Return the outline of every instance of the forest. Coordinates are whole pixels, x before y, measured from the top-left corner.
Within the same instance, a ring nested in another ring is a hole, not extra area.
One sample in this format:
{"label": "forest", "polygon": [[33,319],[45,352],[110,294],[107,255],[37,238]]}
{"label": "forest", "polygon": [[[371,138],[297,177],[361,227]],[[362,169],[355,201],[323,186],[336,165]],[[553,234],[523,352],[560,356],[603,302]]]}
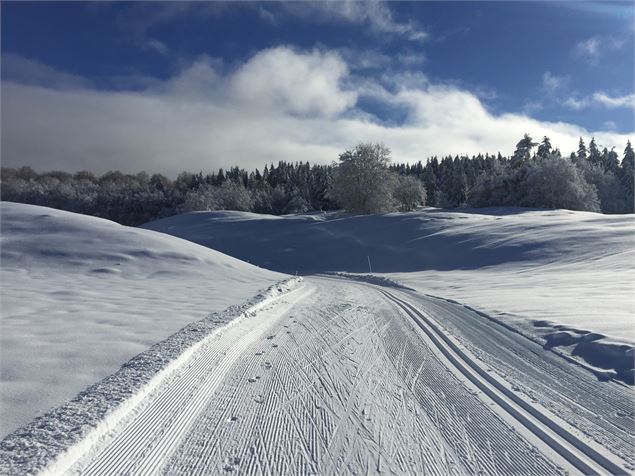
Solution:
{"label": "forest", "polygon": [[341,154],[339,160],[329,165],[320,165],[299,161],[265,165],[263,169],[250,171],[237,167],[206,174],[183,172],[174,179],[144,172],[128,175],[115,170],[96,177],[90,170],[73,173],[54,171],[39,173],[27,166],[1,169],[1,200],[40,205],[106,218],[126,225],[137,225],[156,219],[184,212],[207,210],[236,210],[279,215],[284,214],[341,209],[356,213],[372,213],[412,210],[423,205],[446,208],[510,206],[580,210],[613,214],[634,212],[634,170],[635,154],[629,140],[621,156],[613,149],[599,148],[593,138],[588,145],[580,138],[578,151],[565,156],[545,136],[539,144],[526,134],[510,156],[490,155],[431,157],[425,163],[403,164],[391,162],[389,149],[381,144],[361,144]]}

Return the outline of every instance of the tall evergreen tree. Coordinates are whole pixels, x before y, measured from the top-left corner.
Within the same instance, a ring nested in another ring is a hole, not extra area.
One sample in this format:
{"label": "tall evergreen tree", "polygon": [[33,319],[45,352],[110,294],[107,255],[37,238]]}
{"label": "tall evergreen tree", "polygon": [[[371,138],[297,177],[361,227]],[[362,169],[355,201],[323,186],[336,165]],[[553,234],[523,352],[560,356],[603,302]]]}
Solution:
{"label": "tall evergreen tree", "polygon": [[538,145],[537,156],[544,159],[545,158],[550,154],[552,150],[552,146],[550,140],[547,136],[544,136],[543,140],[539,146]]}
{"label": "tall evergreen tree", "polygon": [[580,137],[579,141],[578,152],[577,150],[576,160],[582,161],[587,159],[587,154],[588,154],[586,146],[582,137]]}
{"label": "tall evergreen tree", "polygon": [[588,159],[592,164],[596,165],[600,165],[602,160],[602,157],[600,151],[597,146],[595,140],[594,136],[590,141],[589,146],[589,151]]}
{"label": "tall evergreen tree", "polygon": [[635,207],[634,200],[635,161],[635,154],[629,140],[624,151],[624,156],[621,164],[620,173],[620,179],[625,190],[626,208],[626,213],[632,213]]}
{"label": "tall evergreen tree", "polygon": [[531,155],[531,149],[537,145],[529,135],[525,134],[523,138],[517,143],[515,152],[511,160],[511,166],[517,168],[530,159]]}

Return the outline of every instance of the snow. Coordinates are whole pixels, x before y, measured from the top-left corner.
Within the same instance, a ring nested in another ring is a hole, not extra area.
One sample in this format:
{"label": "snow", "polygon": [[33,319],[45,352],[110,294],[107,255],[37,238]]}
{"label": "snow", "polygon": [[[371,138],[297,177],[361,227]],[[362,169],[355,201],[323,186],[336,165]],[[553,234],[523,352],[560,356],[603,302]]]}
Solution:
{"label": "snow", "polygon": [[3,436],[73,397],[89,385],[115,372],[123,363],[192,322],[245,300],[286,276],[253,266],[196,244],[155,232],[122,226],[106,220],[37,206],[2,202],[0,208],[2,215],[1,309],[0,362],[0,435]]}
{"label": "snow", "polygon": [[[129,312],[132,294],[145,289],[152,316],[118,320],[108,345],[136,345],[124,331],[148,339],[140,353],[104,379],[0,441],[0,473],[28,474],[45,468],[51,474],[129,474],[304,473],[513,474],[630,473],[635,467],[635,430],[632,387],[633,367],[633,217],[562,211],[507,209],[446,211],[436,210],[360,217],[334,213],[275,217],[236,212],[190,213],[151,223],[137,230],[90,218],[32,207],[3,204],[3,290],[17,309],[19,292],[31,291],[32,306],[51,297],[33,287],[38,275],[71,293],[72,300],[55,302],[67,315],[57,316],[52,308],[36,314],[54,321],[28,316],[24,343],[39,342],[52,359],[64,359],[47,348],[45,332],[60,340],[73,331],[54,318],[72,320],[74,306],[82,307],[90,323],[75,316],[72,326],[87,326],[82,337],[91,347],[66,340],[62,345],[96,364],[104,363],[92,354],[102,343],[100,325],[113,309],[84,302],[89,291]],[[251,300],[196,321],[194,314],[161,337],[152,324],[182,317],[179,300],[213,291],[206,312],[222,297],[235,302],[255,280],[268,284],[284,278]],[[148,228],[174,234],[277,271],[321,274],[300,279],[270,272]],[[29,364],[19,345],[18,315],[13,316],[14,351]],[[49,382],[34,372],[33,389],[46,390]],[[58,380],[68,380],[69,371],[52,369]],[[593,318],[591,304],[609,320]]]}
{"label": "snow", "polygon": [[[635,463],[631,388],[614,382],[600,382],[580,367],[571,367],[536,343],[459,305],[395,287],[376,286],[332,276],[307,278],[302,282],[273,288],[255,308],[242,306],[242,317],[218,328],[214,323],[221,315],[195,323],[128,363],[125,367],[45,418],[37,420],[0,443],[0,473],[21,474],[46,466],[45,474],[111,474],[219,474],[232,471],[242,474],[425,474],[552,474],[629,473]],[[101,421],[96,428],[45,465],[47,455],[67,443],[69,434],[78,434],[95,407],[110,406],[107,396],[131,392],[132,397]],[[162,367],[157,384],[143,387],[147,375]]]}
{"label": "snow", "polygon": [[630,361],[635,335],[635,215],[611,215],[563,210],[538,210],[518,208],[490,208],[454,210],[427,209],[415,212],[365,216],[349,216],[339,213],[327,213],[273,217],[236,212],[199,212],[180,215],[149,223],[143,227],[182,237],[250,262],[279,271],[295,273],[338,272],[367,273],[369,258],[374,273],[424,293],[461,302],[515,327],[527,335],[546,342],[552,333],[566,331],[592,339],[595,353],[605,354],[598,362],[589,362],[586,342],[581,348],[575,343],[555,349],[593,366],[621,372],[626,380],[633,379],[619,362]]}
{"label": "snow", "polygon": [[[158,388],[163,388],[174,373],[178,374],[194,355],[207,346],[218,346],[218,341],[225,339],[226,333],[236,327],[240,328],[279,297],[302,288],[302,278],[291,278],[277,283],[240,305],[234,305],[221,312],[213,313],[201,320],[194,322],[125,363],[118,371],[84,390],[74,398],[12,433],[0,442],[0,472],[4,474],[59,474],[63,472],[88,450]],[[191,378],[198,379],[199,375],[195,374]],[[227,341],[228,346],[234,341]]]}

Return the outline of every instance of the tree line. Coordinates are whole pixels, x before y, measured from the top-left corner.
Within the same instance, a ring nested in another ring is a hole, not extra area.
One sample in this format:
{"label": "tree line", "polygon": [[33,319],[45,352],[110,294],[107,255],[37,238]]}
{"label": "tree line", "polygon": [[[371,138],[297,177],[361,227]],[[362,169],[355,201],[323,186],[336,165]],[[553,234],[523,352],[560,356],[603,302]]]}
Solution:
{"label": "tree line", "polygon": [[236,167],[208,174],[183,172],[174,180],[159,174],[109,172],[100,176],[85,171],[72,174],[60,171],[38,173],[29,167],[1,168],[1,200],[40,205],[97,216],[128,225],[136,225],[178,213],[203,210],[235,210],[276,215],[343,208],[356,213],[370,213],[411,210],[423,205],[447,208],[464,207],[515,206],[580,210],[608,213],[633,213],[635,156],[630,141],[626,146],[621,161],[615,149],[599,148],[593,138],[587,146],[581,137],[577,152],[564,157],[545,136],[539,144],[525,134],[511,156],[488,155],[432,157],[426,163],[396,164],[391,162],[389,149],[381,144],[361,144],[341,154],[338,162],[326,165],[282,161],[251,171]]}

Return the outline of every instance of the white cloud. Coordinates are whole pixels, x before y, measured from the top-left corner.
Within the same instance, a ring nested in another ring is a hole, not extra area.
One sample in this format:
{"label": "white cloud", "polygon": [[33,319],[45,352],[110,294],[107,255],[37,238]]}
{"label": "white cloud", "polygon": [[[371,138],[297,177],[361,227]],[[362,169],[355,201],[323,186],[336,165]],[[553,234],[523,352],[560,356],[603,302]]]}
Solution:
{"label": "white cloud", "polygon": [[579,98],[574,97],[570,97],[565,100],[564,104],[571,109],[576,110],[581,110],[593,106],[597,106],[610,109],[621,108],[635,108],[635,94],[629,94],[622,96],[611,96],[602,91],[597,91],[592,95]]}
{"label": "white cloud", "polygon": [[146,49],[148,49],[154,51],[159,54],[164,55],[168,53],[168,49],[166,45],[162,42],[156,39],[149,39],[145,44]]}
{"label": "white cloud", "polygon": [[595,59],[599,56],[600,52],[600,41],[598,37],[593,37],[579,42],[576,46],[576,50],[580,55]]}
{"label": "white cloud", "polygon": [[279,23],[275,15],[267,9],[261,6],[259,6],[258,10],[258,14],[261,20],[271,25],[272,26],[276,27],[280,24]]}
{"label": "white cloud", "polygon": [[[418,80],[392,78],[394,84],[384,85],[368,78],[354,78],[339,54],[327,51],[302,52],[284,47],[263,50],[228,73],[214,59],[202,58],[168,81],[150,86],[141,91],[116,92],[91,89],[58,89],[6,80],[2,85],[2,159],[5,166],[32,165],[39,169],[92,170],[99,173],[112,169],[135,172],[143,169],[173,175],[182,170],[211,170],[232,165],[252,168],[280,160],[328,163],[336,159],[341,151],[361,141],[381,141],[391,147],[395,161],[419,161],[433,155],[511,152],[519,138],[528,133],[535,137],[549,136],[564,153],[576,149],[578,137],[594,137],[603,145],[621,147],[634,136],[603,131],[589,131],[573,124],[538,121],[522,114],[491,114],[476,95],[458,86],[435,85],[422,77]],[[402,111],[404,119],[390,126],[361,109],[358,103],[360,97],[371,98],[382,108]]]}
{"label": "white cloud", "polygon": [[593,64],[597,63],[601,56],[610,51],[621,49],[626,43],[626,40],[622,38],[617,38],[610,36],[594,36],[581,41],[576,44],[575,51],[576,55],[588,61],[589,63]]}
{"label": "white cloud", "polygon": [[234,73],[230,80],[233,92],[237,100],[243,102],[251,107],[257,106],[263,109],[274,110],[296,114],[331,117],[345,111],[354,105],[357,99],[356,92],[341,89],[341,82],[348,74],[348,67],[337,54],[315,51],[305,54],[300,54],[287,47],[280,47],[260,52]]}
{"label": "white cloud", "polygon": [[569,108],[575,110],[581,110],[589,106],[590,102],[589,98],[583,98],[579,99],[574,97],[569,97],[564,101],[564,105]]}
{"label": "white cloud", "polygon": [[612,97],[601,91],[594,93],[593,98],[595,102],[604,106],[611,109],[624,107],[625,108],[635,108],[635,94],[628,94],[628,95]]}
{"label": "white cloud", "polygon": [[422,41],[428,39],[429,35],[425,30],[412,21],[402,22],[395,19],[391,9],[385,2],[377,1],[334,0],[317,2],[287,2],[280,4],[290,13],[295,16],[322,21],[342,21],[356,24],[365,25],[372,31],[376,33],[386,33],[398,35],[413,41]]}
{"label": "white cloud", "polygon": [[73,89],[90,87],[90,82],[82,77],[57,70],[39,62],[28,59],[21,56],[9,53],[2,53],[2,79],[9,80],[31,85],[46,84],[48,87],[58,89]]}
{"label": "white cloud", "polygon": [[546,71],[542,77],[543,87],[549,92],[553,93],[565,86],[568,82],[569,78],[563,76],[559,76],[555,75],[548,71]]}

